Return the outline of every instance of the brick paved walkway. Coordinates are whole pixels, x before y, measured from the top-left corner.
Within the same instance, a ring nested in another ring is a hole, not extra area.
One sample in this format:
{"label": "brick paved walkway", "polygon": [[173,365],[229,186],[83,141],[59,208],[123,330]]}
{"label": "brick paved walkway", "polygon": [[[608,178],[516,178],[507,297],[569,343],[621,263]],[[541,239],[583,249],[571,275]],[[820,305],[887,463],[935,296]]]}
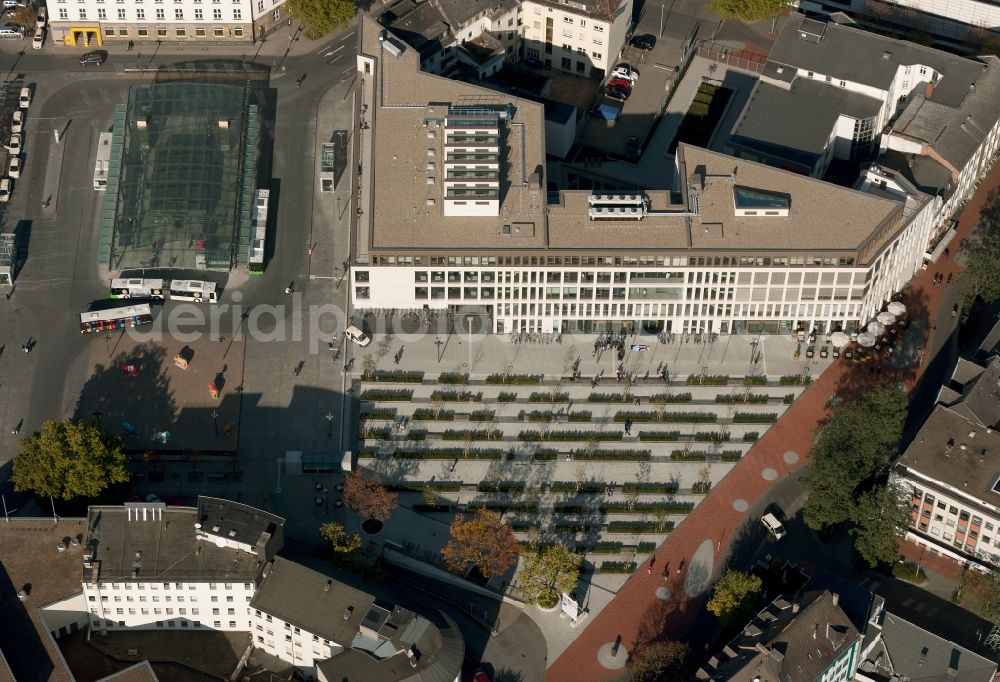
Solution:
{"label": "brick paved walkway", "polygon": [[895,369],[885,362],[871,368],[841,359],[829,367],[750,451],[747,455],[656,551],[654,569],[649,573],[642,566],[617,595],[548,669],[546,679],[550,682],[611,679],[622,671],[605,668],[598,660],[598,651],[614,643],[620,637],[621,646],[629,651],[639,642],[662,638],[684,639],[684,634],[710,594],[710,585],[742,524],[753,521],[746,513],[774,482],[802,467],[811,446],[814,431],[828,413],[828,401],[834,394],[857,394],[873,383],[902,380],[912,387],[932,358],[927,349],[937,347],[937,337],[950,331],[919,323],[919,318],[935,321],[942,312],[942,327],[949,318],[947,311],[939,311],[946,289],[933,286],[934,275],[961,271],[953,258],[958,250],[958,240],[969,236],[992,188],[1000,186],[1000,164],[994,167],[963,211],[951,249],[952,257],[941,259],[916,275],[904,301],[913,322],[912,331],[932,340],[926,347],[917,366]]}

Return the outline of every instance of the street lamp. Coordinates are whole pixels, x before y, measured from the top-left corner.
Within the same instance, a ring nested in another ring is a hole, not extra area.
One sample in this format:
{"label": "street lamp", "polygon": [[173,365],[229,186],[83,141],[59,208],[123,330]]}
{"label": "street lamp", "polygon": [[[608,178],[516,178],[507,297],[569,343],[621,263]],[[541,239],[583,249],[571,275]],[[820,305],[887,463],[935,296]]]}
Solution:
{"label": "street lamp", "polygon": [[467,314],[466,318],[468,334],[468,367],[469,373],[471,376],[472,365],[471,358],[472,328],[472,324],[474,317],[472,314]]}
{"label": "street lamp", "polygon": [[218,414],[217,410],[213,409],[211,413],[213,419],[214,433],[218,437],[218,427],[217,420]]}
{"label": "street lamp", "polygon": [[444,342],[443,342],[439,336],[434,342],[437,348],[437,362],[440,363],[441,359],[441,349]]}
{"label": "street lamp", "polygon": [[324,418],[328,421],[328,438],[332,438],[332,424],[334,417],[332,413],[328,411]]}
{"label": "street lamp", "polygon": [[100,419],[103,414],[100,410],[96,410],[96,411],[92,413],[96,420],[97,424],[99,430],[102,430],[101,419]]}

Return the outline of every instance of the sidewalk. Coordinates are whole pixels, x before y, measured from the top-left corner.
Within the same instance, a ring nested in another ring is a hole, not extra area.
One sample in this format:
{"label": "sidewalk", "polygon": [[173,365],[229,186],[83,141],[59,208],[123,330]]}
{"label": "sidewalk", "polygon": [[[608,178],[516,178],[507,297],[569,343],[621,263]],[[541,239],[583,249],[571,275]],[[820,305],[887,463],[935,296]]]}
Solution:
{"label": "sidewalk", "polygon": [[[583,679],[600,680],[616,677],[627,657],[606,655],[618,637],[627,653],[642,641],[664,638],[685,640],[685,633],[710,594],[711,583],[726,561],[729,546],[743,524],[755,522],[745,514],[771,487],[771,481],[780,480],[801,468],[806,461],[816,428],[828,414],[828,398],[836,393],[858,392],[877,383],[900,380],[912,388],[935,357],[936,345],[932,341],[931,348],[925,350],[918,367],[896,369],[886,365],[878,376],[867,373],[864,368],[842,360],[833,363],[749,452],[733,470],[656,551],[653,575],[639,569],[614,599],[550,667],[545,678],[553,682]],[[909,309],[920,311],[938,324],[934,337],[951,334],[955,323],[940,305],[947,289],[933,287],[933,275],[960,270],[952,259],[944,259],[916,275],[905,301]],[[968,238],[992,188],[1000,185],[1000,164],[988,174],[960,217],[956,239]],[[674,571],[684,563],[680,576]],[[665,569],[669,580],[660,577]],[[614,667],[605,668],[602,659]]]}

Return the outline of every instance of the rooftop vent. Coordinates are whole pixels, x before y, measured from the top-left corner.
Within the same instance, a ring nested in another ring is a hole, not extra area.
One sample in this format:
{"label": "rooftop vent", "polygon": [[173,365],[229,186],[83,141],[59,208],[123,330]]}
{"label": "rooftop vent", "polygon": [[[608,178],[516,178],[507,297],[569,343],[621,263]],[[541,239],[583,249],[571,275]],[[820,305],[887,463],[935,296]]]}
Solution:
{"label": "rooftop vent", "polygon": [[332,587],[333,581],[328,579],[324,585],[323,590],[325,592],[329,592]]}
{"label": "rooftop vent", "polygon": [[214,533],[218,533],[221,529],[219,525],[213,525],[212,528],[212,532]]}
{"label": "rooftop vent", "polygon": [[233,538],[237,537],[236,536],[236,531],[234,530],[230,530],[228,533],[228,537]]}
{"label": "rooftop vent", "polygon": [[891,52],[889,51],[884,51],[882,55],[882,59],[885,60],[889,60],[891,57]]}
{"label": "rooftop vent", "polygon": [[345,610],[343,614],[343,621],[349,621],[353,615],[354,607],[349,605]]}

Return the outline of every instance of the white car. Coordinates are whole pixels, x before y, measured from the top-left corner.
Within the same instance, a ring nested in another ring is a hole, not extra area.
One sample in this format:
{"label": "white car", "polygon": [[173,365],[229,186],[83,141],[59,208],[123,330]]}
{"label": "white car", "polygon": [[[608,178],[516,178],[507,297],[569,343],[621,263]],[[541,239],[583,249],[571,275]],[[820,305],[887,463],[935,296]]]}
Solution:
{"label": "white car", "polygon": [[371,338],[366,335],[361,329],[351,324],[345,331],[345,336],[358,345],[362,347],[369,345],[371,342]]}
{"label": "white car", "polygon": [[22,87],[20,91],[19,100],[19,106],[21,109],[25,109],[29,108],[31,100],[31,91],[29,87]]}
{"label": "white car", "polygon": [[16,109],[12,115],[11,130],[12,133],[21,133],[23,129],[23,125],[25,116],[25,112],[20,109]]}
{"label": "white car", "polygon": [[21,167],[21,160],[19,156],[12,156],[10,159],[8,169],[8,176],[11,178],[19,178]]}
{"label": "white car", "polygon": [[11,191],[12,184],[10,178],[3,178],[0,182],[0,203],[5,203],[9,202]]}
{"label": "white car", "polygon": [[44,41],[44,29],[40,28],[37,28],[34,33],[32,44],[33,49],[39,50],[42,48]]}
{"label": "white car", "polygon": [[638,79],[639,73],[631,67],[631,65],[627,63],[620,63],[614,67],[611,73],[611,79],[620,78],[625,79],[633,83]]}
{"label": "white car", "polygon": [[22,140],[20,132],[12,134],[8,143],[6,147],[9,152],[14,155],[18,155],[21,150]]}

